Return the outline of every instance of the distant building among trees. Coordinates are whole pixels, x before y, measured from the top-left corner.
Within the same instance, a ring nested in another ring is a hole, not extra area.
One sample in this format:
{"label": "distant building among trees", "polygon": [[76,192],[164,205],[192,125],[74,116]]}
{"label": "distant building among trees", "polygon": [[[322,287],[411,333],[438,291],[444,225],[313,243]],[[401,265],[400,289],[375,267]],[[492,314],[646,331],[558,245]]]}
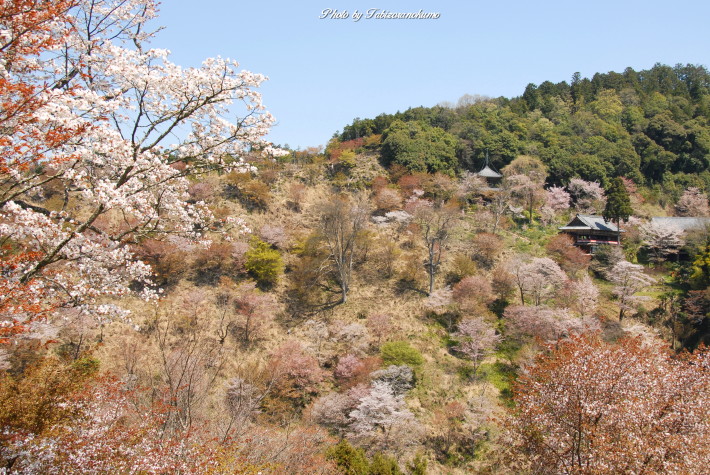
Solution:
{"label": "distant building among trees", "polygon": [[475,175],[480,177],[484,179],[489,187],[493,189],[497,189],[500,185],[503,177],[503,175],[497,171],[493,169],[489,163],[488,155],[486,155],[486,159],[484,167],[479,171]]}
{"label": "distant building among trees", "polygon": [[568,234],[573,238],[574,244],[587,254],[594,254],[598,246],[603,245],[620,245],[619,234],[624,230],[619,230],[617,225],[611,222],[605,220],[602,216],[577,214],[572,221],[565,226],[558,228],[562,232]]}

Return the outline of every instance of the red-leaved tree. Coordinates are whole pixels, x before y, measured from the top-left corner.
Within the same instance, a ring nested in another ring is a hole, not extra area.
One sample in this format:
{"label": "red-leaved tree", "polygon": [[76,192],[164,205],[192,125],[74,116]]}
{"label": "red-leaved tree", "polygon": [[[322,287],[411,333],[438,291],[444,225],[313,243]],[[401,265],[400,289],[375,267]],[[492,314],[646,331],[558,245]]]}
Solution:
{"label": "red-leaved tree", "polygon": [[[33,0],[5,0],[0,5],[0,131],[0,206],[19,198],[31,184],[22,178],[39,164],[49,169],[63,161],[51,153],[53,149],[65,145],[84,131],[87,125],[76,126],[50,125],[36,119],[37,114],[50,103],[54,93],[49,85],[38,80],[40,76],[39,56],[61,45],[72,25],[68,10],[77,4],[75,0],[60,0],[53,2],[41,2]],[[0,341],[5,342],[19,333],[25,333],[36,319],[44,318],[57,303],[49,298],[41,282],[33,277],[24,279],[14,278],[0,278],[0,313],[4,316],[0,330]],[[47,257],[43,249],[20,248],[4,239],[0,251],[0,274],[4,276],[24,275],[37,262]],[[71,89],[61,94],[72,94]]]}
{"label": "red-leaved tree", "polygon": [[710,351],[700,351],[695,354],[675,357],[657,345],[643,344],[639,339],[624,339],[612,345],[593,335],[575,338],[558,343],[554,350],[541,355],[527,373],[521,375],[514,387],[516,406],[506,424],[507,430],[518,453],[523,455],[532,473],[593,474],[640,473],[705,473],[710,462],[710,446],[707,442],[710,434]]}

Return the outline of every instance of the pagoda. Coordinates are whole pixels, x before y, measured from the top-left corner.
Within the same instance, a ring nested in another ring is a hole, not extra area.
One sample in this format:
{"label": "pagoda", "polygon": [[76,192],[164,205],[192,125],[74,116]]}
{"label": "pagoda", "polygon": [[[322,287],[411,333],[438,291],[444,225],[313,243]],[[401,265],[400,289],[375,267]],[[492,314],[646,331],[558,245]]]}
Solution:
{"label": "pagoda", "polygon": [[488,151],[486,153],[485,166],[478,172],[474,174],[484,179],[487,183],[489,187],[493,189],[497,189],[502,181],[503,175],[494,169],[492,167],[489,163]]}

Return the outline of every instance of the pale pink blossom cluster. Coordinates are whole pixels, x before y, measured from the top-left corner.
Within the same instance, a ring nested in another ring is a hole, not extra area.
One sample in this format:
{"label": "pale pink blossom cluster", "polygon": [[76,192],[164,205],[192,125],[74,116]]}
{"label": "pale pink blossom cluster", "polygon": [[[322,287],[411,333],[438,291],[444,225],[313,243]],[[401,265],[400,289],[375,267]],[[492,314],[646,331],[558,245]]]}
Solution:
{"label": "pale pink blossom cluster", "polygon": [[684,231],[679,227],[672,224],[660,221],[650,221],[639,226],[639,230],[643,239],[643,243],[649,250],[653,260],[660,262],[665,260],[669,256],[677,254],[685,242]]}
{"label": "pale pink blossom cluster", "polygon": [[568,210],[570,206],[571,197],[570,194],[561,187],[553,186],[545,190],[545,200],[540,212],[543,219],[547,224],[553,221],[557,215]]}
{"label": "pale pink blossom cluster", "polygon": [[400,450],[418,442],[422,435],[422,426],[407,407],[404,398],[404,394],[397,393],[390,383],[375,379],[369,386],[361,385],[354,386],[344,393],[331,393],[316,400],[311,411],[312,417],[317,422],[347,436],[356,443],[374,450]]}
{"label": "pale pink blossom cluster", "polygon": [[603,188],[598,182],[591,182],[576,178],[572,178],[568,184],[567,189],[573,199],[575,208],[581,213],[599,213],[603,210],[606,203],[606,199]]}
{"label": "pale pink blossom cluster", "polygon": [[534,305],[539,305],[554,296],[559,289],[563,286],[568,279],[566,274],[551,258],[544,257],[542,258],[534,258],[527,263],[521,258],[514,259],[508,262],[508,270],[514,277],[517,288],[523,305],[526,298],[531,299]]}
{"label": "pale pink blossom cluster", "polygon": [[525,306],[517,305],[507,307],[504,314],[505,318],[509,323],[515,333],[534,337],[546,342],[554,342],[562,338],[602,330],[598,319],[591,317],[576,317],[567,309],[560,309],[541,306]]}
{"label": "pale pink blossom cluster", "polygon": [[[58,427],[51,433],[41,437],[30,435],[14,434],[14,444],[6,448],[8,452],[18,457],[13,470],[19,473],[38,474],[58,474],[79,470],[83,473],[204,473],[200,467],[205,460],[200,448],[186,433],[183,437],[169,437],[160,427],[160,416],[150,413],[138,414],[129,393],[122,391],[114,382],[91,389],[90,397],[74,402],[68,402],[79,415],[78,422],[70,426]],[[125,425],[127,419],[133,420],[134,424],[129,429]]]}
{"label": "pale pink blossom cluster", "polygon": [[607,343],[595,336],[562,341],[550,353],[540,356],[529,372],[518,379],[515,390],[515,414],[505,426],[505,430],[515,434],[511,442],[527,456],[531,473],[707,473],[710,448],[707,442],[710,435],[710,420],[708,414],[710,374],[708,370],[709,352],[700,350],[691,355],[676,356],[656,345],[647,345],[640,339],[623,339],[616,343]]}
{"label": "pale pink blossom cluster", "polygon": [[710,207],[708,203],[708,194],[695,187],[689,187],[681,196],[676,205],[676,211],[679,216],[704,217],[710,215]]}
{"label": "pale pink blossom cluster", "polygon": [[476,317],[463,320],[457,325],[457,331],[453,335],[459,342],[454,348],[465,357],[473,362],[474,368],[478,366],[480,360],[490,353],[499,344],[502,339],[501,335],[496,333],[495,329],[482,318]]}
{"label": "pale pink blossom cluster", "polygon": [[613,295],[617,297],[620,310],[619,319],[622,320],[624,316],[635,311],[642,302],[648,300],[648,296],[635,295],[639,292],[654,284],[657,281],[652,277],[646,274],[642,265],[634,264],[624,260],[621,260],[612,267],[607,275],[608,280],[615,284],[612,291]]}

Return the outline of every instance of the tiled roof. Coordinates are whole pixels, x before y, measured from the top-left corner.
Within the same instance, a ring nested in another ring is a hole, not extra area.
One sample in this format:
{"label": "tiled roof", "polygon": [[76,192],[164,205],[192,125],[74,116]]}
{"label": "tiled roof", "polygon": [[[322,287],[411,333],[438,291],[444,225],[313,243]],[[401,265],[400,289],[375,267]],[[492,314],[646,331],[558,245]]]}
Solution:
{"label": "tiled roof", "polygon": [[503,175],[491,169],[487,164],[483,169],[479,171],[476,175],[486,178],[501,178]]}
{"label": "tiled roof", "polygon": [[662,224],[674,226],[684,231],[693,230],[700,230],[704,229],[710,225],[710,218],[706,217],[652,217],[650,222],[657,224]]}
{"label": "tiled roof", "polygon": [[[598,231],[617,232],[618,228],[614,223],[606,221],[602,216],[577,214],[575,218],[567,225],[558,229],[563,231],[568,230],[583,230],[588,229]],[[624,232],[622,228],[621,232]]]}

